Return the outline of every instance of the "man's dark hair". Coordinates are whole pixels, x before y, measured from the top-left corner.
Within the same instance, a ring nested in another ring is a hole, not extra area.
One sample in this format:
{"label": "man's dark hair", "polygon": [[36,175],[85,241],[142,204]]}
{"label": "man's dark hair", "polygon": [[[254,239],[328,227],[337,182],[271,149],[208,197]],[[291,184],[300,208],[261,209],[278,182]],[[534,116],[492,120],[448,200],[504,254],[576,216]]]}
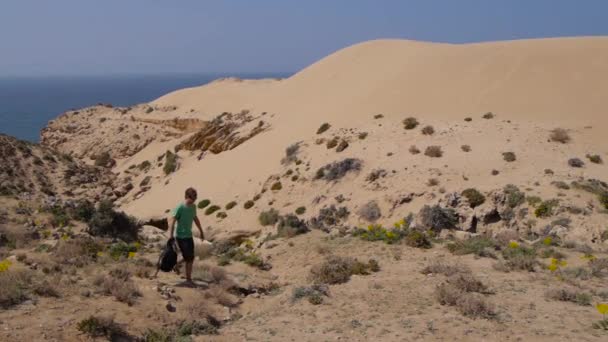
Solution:
{"label": "man's dark hair", "polygon": [[185,192],[185,198],[190,198],[188,199],[196,200],[197,198],[197,192],[194,188],[190,187]]}

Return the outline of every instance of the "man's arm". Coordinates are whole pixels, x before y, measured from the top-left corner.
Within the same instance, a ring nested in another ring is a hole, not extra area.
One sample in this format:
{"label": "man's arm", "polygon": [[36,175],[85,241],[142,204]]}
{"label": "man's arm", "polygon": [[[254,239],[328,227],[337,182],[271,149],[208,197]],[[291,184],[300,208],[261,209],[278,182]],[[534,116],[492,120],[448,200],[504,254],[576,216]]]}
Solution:
{"label": "man's arm", "polygon": [[170,220],[169,226],[170,228],[170,237],[168,238],[173,238],[174,234],[174,230],[176,221],[176,218],[172,216]]}
{"label": "man's arm", "polygon": [[199,230],[200,234],[200,238],[203,240],[205,239],[204,236],[204,234],[199,220],[197,216],[195,216],[194,219],[194,221],[196,225]]}

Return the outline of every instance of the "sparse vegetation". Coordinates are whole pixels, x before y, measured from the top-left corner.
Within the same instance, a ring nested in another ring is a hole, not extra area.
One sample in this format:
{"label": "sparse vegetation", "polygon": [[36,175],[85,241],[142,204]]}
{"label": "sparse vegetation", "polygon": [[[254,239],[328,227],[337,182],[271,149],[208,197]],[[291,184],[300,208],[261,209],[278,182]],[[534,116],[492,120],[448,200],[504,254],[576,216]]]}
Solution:
{"label": "sparse vegetation", "polygon": [[322,304],[325,297],[329,297],[329,287],[324,284],[314,284],[314,285],[303,287],[297,287],[293,289],[292,296],[292,302],[295,302],[303,298],[307,298],[311,304],[316,305]]}
{"label": "sparse vegetation", "polygon": [[170,151],[167,151],[165,155],[165,163],[163,167],[163,172],[164,170],[165,175],[169,175],[177,170],[177,162],[178,156]]}
{"label": "sparse vegetation", "polygon": [[432,135],[436,132],[435,131],[433,127],[434,126],[428,125],[424,127],[423,127],[421,131],[423,135]]}
{"label": "sparse vegetation", "polygon": [[460,255],[473,254],[482,257],[496,258],[495,252],[498,247],[496,241],[486,237],[480,236],[478,237],[473,237],[469,239],[465,240],[459,240],[448,244],[447,249],[452,253],[456,255]]}
{"label": "sparse vegetation", "polygon": [[428,249],[432,247],[432,244],[426,233],[416,230],[411,230],[407,235],[405,239],[406,245],[416,248]]}
{"label": "sparse vegetation", "polygon": [[335,181],[340,179],[350,172],[359,172],[362,166],[362,160],[352,158],[348,158],[338,162],[334,162],[326,165],[317,170],[315,177],[316,180],[323,179],[327,181]]}
{"label": "sparse vegetation", "polygon": [[454,210],[449,208],[443,208],[438,205],[432,206],[425,205],[420,211],[418,215],[420,217],[420,221],[423,226],[427,228],[437,232],[443,229],[448,229],[453,228],[457,225],[458,220],[457,216]]}
{"label": "sparse vegetation", "polygon": [[197,206],[199,209],[203,209],[209,206],[211,202],[209,199],[204,199],[200,201],[199,202]]}
{"label": "sparse vegetation", "polygon": [[280,181],[276,181],[278,182],[273,183],[271,187],[271,190],[274,191],[278,191],[282,189],[282,185]]}
{"label": "sparse vegetation", "polygon": [[536,217],[540,218],[544,218],[552,216],[554,212],[554,208],[559,204],[558,200],[554,199],[550,200],[547,200],[540,203],[536,208],[534,212]]}
{"label": "sparse vegetation", "polygon": [[332,256],[327,257],[323,263],[313,266],[310,271],[310,277],[313,282],[317,284],[338,284],[348,282],[352,275],[367,275],[373,272],[378,272],[379,268],[378,263],[371,258],[368,263],[364,263],[353,258],[348,257]]}
{"label": "sparse vegetation", "polygon": [[467,188],[469,189],[466,189],[461,193],[463,197],[467,198],[468,202],[472,209],[484,203],[485,201],[485,196],[480,192],[476,189],[472,188]]}
{"label": "sparse vegetation", "polygon": [[556,128],[551,132],[550,136],[550,140],[554,142],[559,142],[564,144],[569,142],[571,139],[568,133],[565,129],[560,128]]}
{"label": "sparse vegetation", "polygon": [[573,289],[567,288],[554,288],[546,291],[545,293],[545,297],[552,300],[568,302],[572,302],[582,306],[587,306],[591,305],[592,296],[590,294]]}
{"label": "sparse vegetation", "polygon": [[468,145],[462,145],[461,148],[462,151],[465,152],[469,152],[471,151],[471,147]]}
{"label": "sparse vegetation", "polygon": [[515,208],[519,206],[524,203],[526,199],[524,193],[520,191],[518,187],[514,185],[510,184],[509,184],[505,186],[503,190],[507,197],[507,203],[510,208]]}
{"label": "sparse vegetation", "polygon": [[431,157],[436,158],[442,157],[443,153],[443,152],[440,146],[428,146],[426,149],[424,154],[427,156]]}
{"label": "sparse vegetation", "polygon": [[374,222],[378,220],[381,216],[381,210],[376,201],[369,201],[359,209],[358,213],[359,217],[369,222]]}
{"label": "sparse vegetation", "polygon": [[131,278],[130,279],[131,274],[121,269],[115,269],[110,271],[108,275],[98,275],[93,282],[99,289],[102,294],[114,296],[118,301],[126,303],[130,306],[135,304],[137,298],[141,296],[141,293]]}
{"label": "sparse vegetation", "polygon": [[415,155],[420,153],[420,151],[415,145],[411,145],[413,146],[410,146],[409,151],[411,154]]}
{"label": "sparse vegetation", "polygon": [[211,215],[221,209],[218,205],[210,205],[205,211],[205,215],[207,216]]}
{"label": "sparse vegetation", "polygon": [[298,215],[303,215],[306,211],[306,207],[302,206],[301,206],[297,208],[296,207],[295,213]]}
{"label": "sparse vegetation", "polygon": [[593,155],[587,154],[586,156],[589,160],[591,163],[598,164],[602,164],[603,162],[603,161],[600,155]]}
{"label": "sparse vegetation", "polygon": [[236,201],[232,201],[227,204],[226,204],[225,208],[226,210],[230,210],[234,208],[237,204],[237,202]]}
{"label": "sparse vegetation", "polygon": [[584,166],[584,162],[581,159],[577,158],[572,158],[568,160],[568,165],[575,168],[580,168]]}
{"label": "sparse vegetation", "polygon": [[291,163],[296,161],[298,159],[297,156],[300,147],[300,143],[295,143],[287,147],[285,152],[285,156],[281,161],[282,164],[287,165]]}
{"label": "sparse vegetation", "polygon": [[243,206],[245,208],[243,209],[248,209],[252,208],[255,204],[255,202],[253,200],[249,200],[245,202]]}
{"label": "sparse vegetation", "polygon": [[77,324],[77,329],[81,332],[92,338],[104,337],[111,341],[118,341],[127,339],[128,335],[120,325],[114,321],[113,317],[103,316],[89,316],[88,318],[84,319]]}
{"label": "sparse vegetation", "polygon": [[323,123],[318,129],[316,133],[319,134],[321,134],[325,132],[330,129],[331,125],[328,123]]}
{"label": "sparse vegetation", "polygon": [[494,118],[494,114],[492,112],[488,112],[481,117],[485,119],[490,119]]}
{"label": "sparse vegetation", "polygon": [[95,158],[95,163],[94,161],[95,166],[103,167],[107,167],[110,163],[111,157],[109,152],[105,151],[106,152],[103,152]]}
{"label": "sparse vegetation", "polygon": [[96,211],[92,216],[88,223],[88,233],[94,236],[104,236],[116,238],[119,238],[125,241],[133,241],[137,240],[139,230],[140,226],[136,219],[122,212],[115,211],[111,202],[107,201],[101,201]]}
{"label": "sparse vegetation", "polygon": [[515,242],[511,242],[507,248],[503,249],[502,254],[505,261],[498,264],[501,268],[503,268],[508,271],[511,270],[522,270],[530,272],[534,272],[535,268],[538,263],[536,256],[536,251],[532,248],[521,245]]}
{"label": "sparse vegetation", "polygon": [[416,118],[412,117],[409,117],[403,120],[404,129],[409,130],[416,128],[419,124],[418,120]]}
{"label": "sparse vegetation", "polygon": [[514,152],[504,152],[503,154],[502,152],[503,158],[506,162],[512,162],[516,161],[516,156]]}
{"label": "sparse vegetation", "polygon": [[278,218],[277,235],[281,237],[292,237],[296,235],[307,233],[309,230],[307,224],[296,216],[292,214],[289,214]]}
{"label": "sparse vegetation", "polygon": [[268,226],[273,225],[277,223],[280,217],[279,213],[276,209],[272,208],[268,210],[261,212],[258,218],[259,223],[263,226]]}

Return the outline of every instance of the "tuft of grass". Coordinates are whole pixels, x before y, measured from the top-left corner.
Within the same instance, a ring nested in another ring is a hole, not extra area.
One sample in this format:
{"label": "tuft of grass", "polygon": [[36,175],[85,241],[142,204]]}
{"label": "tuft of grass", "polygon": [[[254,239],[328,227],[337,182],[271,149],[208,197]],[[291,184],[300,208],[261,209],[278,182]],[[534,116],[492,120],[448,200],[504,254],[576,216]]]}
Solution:
{"label": "tuft of grass", "polygon": [[574,289],[566,288],[555,288],[545,291],[545,297],[549,299],[559,301],[570,302],[575,303],[582,306],[587,306],[591,305],[592,297],[590,294],[584,292],[580,292]]}
{"label": "tuft of grass", "polygon": [[556,142],[562,143],[564,144],[570,142],[571,139],[568,133],[565,129],[559,128],[557,128],[552,131],[551,130],[550,139],[551,141]]}
{"label": "tuft of grass", "polygon": [[428,125],[424,127],[423,127],[421,131],[423,135],[432,135],[436,132],[435,131],[433,127],[434,126]]}
{"label": "tuft of grass", "polygon": [[409,130],[416,128],[419,124],[419,123],[417,119],[413,117],[409,117],[403,120],[404,129]]}
{"label": "tuft of grass", "polygon": [[439,158],[443,156],[443,152],[440,146],[428,146],[426,149],[424,154],[429,157],[435,158]]}
{"label": "tuft of grass", "polygon": [[138,288],[130,277],[130,273],[121,271],[117,268],[118,272],[116,270],[110,271],[108,275],[98,275],[93,282],[104,295],[110,295],[114,296],[116,300],[127,304],[131,306],[135,304],[137,298],[142,295]]}
{"label": "tuft of grass", "polygon": [[451,276],[460,273],[470,273],[471,271],[466,265],[457,263],[449,263],[435,260],[424,268],[421,273],[426,275],[431,274],[442,274],[446,276]]}
{"label": "tuft of grass", "polygon": [[468,188],[468,189],[463,190],[461,194],[467,199],[471,208],[474,208],[484,203],[485,201],[485,196],[480,192],[476,189],[472,188]]}
{"label": "tuft of grass", "polygon": [[486,237],[478,236],[480,237],[474,237],[467,240],[461,240],[450,243],[446,246],[448,250],[452,253],[456,255],[460,255],[473,254],[481,257],[485,257],[496,258],[494,252],[498,247],[496,241]]}
{"label": "tuft of grass", "polygon": [[210,205],[205,211],[205,215],[207,216],[211,215],[217,211],[221,209],[218,205]]}
{"label": "tuft of grass", "polygon": [[310,279],[316,284],[338,284],[348,282],[352,275],[367,275],[373,272],[378,272],[379,268],[378,264],[375,260],[371,259],[368,263],[364,263],[353,258],[336,256],[331,255],[327,257],[323,263],[313,266],[310,271]]}
{"label": "tuft of grass", "polygon": [[603,162],[601,156],[596,154],[594,155],[587,154],[586,156],[589,160],[591,163],[598,164],[602,164]]}
{"label": "tuft of grass", "polygon": [[268,226],[273,225],[277,223],[280,217],[279,212],[275,209],[273,208],[266,211],[261,212],[258,218],[259,223],[263,226]]}
{"label": "tuft of grass", "polygon": [[512,162],[516,161],[516,156],[514,152],[504,152],[503,154],[502,152],[503,159],[507,162]]}
{"label": "tuft of grass", "polygon": [[203,209],[207,207],[212,202],[208,199],[204,199],[200,201],[199,202],[197,206],[199,209]]}
{"label": "tuft of grass", "polygon": [[328,123],[323,123],[318,129],[316,133],[317,134],[321,134],[325,132],[330,129],[331,125]]}
{"label": "tuft of grass", "polygon": [[0,262],[0,290],[0,308],[6,309],[10,307],[21,303],[28,299],[30,294],[29,289],[32,279],[32,274],[26,270],[18,269],[10,269],[10,262],[6,261]]}

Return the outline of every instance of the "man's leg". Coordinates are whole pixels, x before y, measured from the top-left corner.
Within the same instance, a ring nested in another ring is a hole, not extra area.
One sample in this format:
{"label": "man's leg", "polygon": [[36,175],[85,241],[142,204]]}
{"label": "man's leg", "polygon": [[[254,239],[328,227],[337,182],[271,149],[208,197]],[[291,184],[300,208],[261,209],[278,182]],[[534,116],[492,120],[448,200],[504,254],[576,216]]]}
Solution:
{"label": "man's leg", "polygon": [[187,262],[186,263],[186,277],[187,281],[192,281],[192,277],[193,261],[189,261]]}

